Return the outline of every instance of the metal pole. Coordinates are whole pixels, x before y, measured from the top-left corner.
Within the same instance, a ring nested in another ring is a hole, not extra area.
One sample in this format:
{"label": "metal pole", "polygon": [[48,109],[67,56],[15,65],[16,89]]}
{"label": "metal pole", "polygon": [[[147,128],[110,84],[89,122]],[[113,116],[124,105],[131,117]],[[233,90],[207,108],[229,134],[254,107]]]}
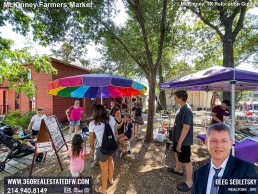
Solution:
{"label": "metal pole", "polygon": [[103,87],[101,87],[101,105],[103,105]]}
{"label": "metal pole", "polygon": [[251,104],[252,106],[252,111],[254,114],[254,101],[253,98],[254,100],[253,92],[252,90]]}
{"label": "metal pole", "polygon": [[205,116],[206,114],[205,119],[205,130],[207,126],[207,122],[206,120],[208,117],[208,113],[207,115],[208,109],[208,96],[209,88],[207,85],[206,92],[206,112]]}
{"label": "metal pole", "polygon": [[205,130],[207,126],[208,110],[208,89],[206,92],[206,108],[205,121]]}
{"label": "metal pole", "polygon": [[233,80],[230,82],[231,86],[231,116],[232,120],[231,124],[232,134],[233,143],[232,150],[232,154],[234,157],[235,153],[235,88],[236,80]]}

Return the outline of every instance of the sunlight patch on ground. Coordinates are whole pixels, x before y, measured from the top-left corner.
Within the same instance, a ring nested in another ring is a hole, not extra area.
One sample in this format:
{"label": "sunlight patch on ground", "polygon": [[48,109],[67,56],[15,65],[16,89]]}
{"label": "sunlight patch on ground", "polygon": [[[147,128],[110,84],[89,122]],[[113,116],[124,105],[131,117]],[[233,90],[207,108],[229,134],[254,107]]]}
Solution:
{"label": "sunlight patch on ground", "polygon": [[137,172],[145,173],[143,172],[148,172],[153,170],[160,169],[164,168],[164,166],[154,166],[156,167],[149,166],[145,165],[147,166],[142,167],[142,169],[141,169]]}
{"label": "sunlight patch on ground", "polygon": [[130,184],[129,186],[129,190],[125,193],[128,194],[137,194],[136,189],[133,184]]}
{"label": "sunlight patch on ground", "polygon": [[[117,175],[114,180],[114,185],[108,188],[108,192],[111,193],[109,192],[114,193],[115,193],[115,192],[117,189],[117,187],[119,183],[120,177],[122,175],[118,174]],[[100,182],[100,179],[99,180]]]}

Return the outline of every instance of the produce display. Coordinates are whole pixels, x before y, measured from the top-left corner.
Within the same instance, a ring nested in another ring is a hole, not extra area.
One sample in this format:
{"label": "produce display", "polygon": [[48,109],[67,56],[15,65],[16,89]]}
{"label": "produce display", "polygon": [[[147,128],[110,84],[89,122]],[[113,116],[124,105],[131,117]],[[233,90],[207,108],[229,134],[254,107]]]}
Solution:
{"label": "produce display", "polygon": [[247,134],[237,131],[235,131],[235,142],[241,142],[245,140],[249,137]]}
{"label": "produce display", "polygon": [[251,137],[257,136],[256,135],[256,134],[252,132],[252,130],[248,128],[243,128],[245,129],[240,129],[240,133],[241,132]]}

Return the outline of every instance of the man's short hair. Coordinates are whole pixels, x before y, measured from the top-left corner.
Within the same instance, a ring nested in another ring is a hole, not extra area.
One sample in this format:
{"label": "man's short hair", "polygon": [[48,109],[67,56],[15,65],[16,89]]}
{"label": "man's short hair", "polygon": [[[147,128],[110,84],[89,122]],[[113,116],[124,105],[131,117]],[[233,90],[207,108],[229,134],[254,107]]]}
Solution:
{"label": "man's short hair", "polygon": [[75,103],[79,103],[80,105],[80,101],[79,100],[75,100],[74,104]]}
{"label": "man's short hair", "polygon": [[183,101],[187,101],[188,97],[188,95],[186,91],[184,90],[178,90],[173,93],[173,94],[178,98],[182,99]]}
{"label": "man's short hair", "polygon": [[39,107],[38,106],[37,111],[43,111],[45,109],[43,107]]}
{"label": "man's short hair", "polygon": [[230,139],[232,139],[231,128],[230,126],[223,123],[218,123],[211,125],[207,130],[207,136],[209,136],[212,130],[213,131],[227,131],[229,133],[230,137]]}
{"label": "man's short hair", "polygon": [[229,100],[222,100],[224,101],[220,101],[223,103],[227,105],[227,106],[231,106],[231,104]]}

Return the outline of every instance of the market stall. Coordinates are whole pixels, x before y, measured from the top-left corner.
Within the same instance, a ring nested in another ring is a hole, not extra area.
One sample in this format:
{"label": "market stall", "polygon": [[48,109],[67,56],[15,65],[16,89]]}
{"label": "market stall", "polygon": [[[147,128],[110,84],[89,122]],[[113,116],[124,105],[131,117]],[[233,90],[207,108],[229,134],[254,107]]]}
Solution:
{"label": "market stall", "polygon": [[[231,91],[231,105],[232,103],[231,112],[231,118],[232,116],[231,125],[234,141],[235,143],[235,126],[236,122],[235,117],[235,91],[254,90],[258,90],[258,73],[254,72],[219,66],[215,66],[204,70],[200,71],[196,73],[192,74],[163,83],[160,86],[161,89],[166,89],[175,90],[180,89],[198,91]],[[233,148],[233,155],[234,153],[234,146]],[[257,142],[253,142],[256,144],[258,144]],[[258,152],[256,151],[256,152],[258,156]]]}

